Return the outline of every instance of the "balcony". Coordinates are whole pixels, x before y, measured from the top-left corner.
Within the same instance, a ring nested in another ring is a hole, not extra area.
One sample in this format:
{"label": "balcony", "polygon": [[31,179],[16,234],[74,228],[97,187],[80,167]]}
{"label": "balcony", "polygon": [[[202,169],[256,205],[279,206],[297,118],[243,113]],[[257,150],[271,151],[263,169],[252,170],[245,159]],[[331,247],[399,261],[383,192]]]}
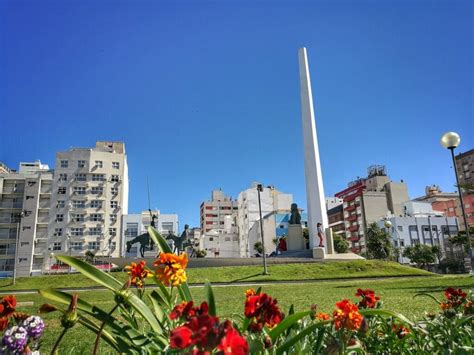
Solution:
{"label": "balcony", "polygon": [[351,232],[354,232],[358,230],[359,228],[359,226],[357,225],[353,226],[352,226],[349,228],[347,229]]}
{"label": "balcony", "polygon": [[352,222],[356,220],[357,220],[357,214],[352,214],[354,215],[351,215],[348,217],[347,218],[348,221]]}
{"label": "balcony", "polygon": [[357,236],[352,236],[347,239],[347,240],[351,242],[357,242],[361,239]]}
{"label": "balcony", "polygon": [[352,247],[351,250],[352,252],[357,254],[360,253],[361,249],[357,247]]}
{"label": "balcony", "polygon": [[351,211],[355,210],[357,206],[354,204],[353,205],[349,205],[346,209],[346,211],[350,212]]}

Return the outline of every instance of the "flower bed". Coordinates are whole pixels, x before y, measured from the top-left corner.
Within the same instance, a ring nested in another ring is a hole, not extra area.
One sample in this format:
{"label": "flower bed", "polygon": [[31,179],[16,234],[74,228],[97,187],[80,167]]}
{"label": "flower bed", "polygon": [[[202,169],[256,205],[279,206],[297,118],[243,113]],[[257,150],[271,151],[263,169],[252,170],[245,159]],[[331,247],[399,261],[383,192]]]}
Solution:
{"label": "flower bed", "polygon": [[[41,290],[41,294],[58,304],[68,305],[64,309],[52,304],[46,304],[39,308],[41,312],[61,311],[61,323],[63,330],[52,351],[60,350],[64,334],[74,327],[83,326],[91,330],[96,338],[92,353],[97,353],[100,341],[104,341],[114,350],[121,353],[245,354],[250,353],[280,354],[289,353],[396,353],[411,352],[416,353],[456,351],[460,353],[474,352],[473,321],[474,313],[473,296],[459,289],[447,288],[442,301],[427,295],[440,304],[440,311],[436,314],[429,314],[422,320],[415,323],[401,314],[383,309],[383,301],[372,289],[354,289],[354,299],[344,299],[336,302],[332,314],[321,313],[316,305],[302,312],[294,312],[293,306],[286,310],[281,309],[276,299],[259,289],[249,289],[242,296],[242,313],[230,319],[221,319],[217,310],[211,285],[206,285],[206,301],[196,305],[188,288],[186,271],[187,255],[173,255],[165,240],[153,230],[149,231],[161,251],[152,268],[147,268],[145,262],[133,263],[125,269],[129,275],[128,281],[124,283],[80,260],[66,256],[57,256],[59,260],[72,266],[97,283],[111,290],[115,306],[108,312],[73,295],[55,290]],[[5,352],[20,353],[36,349],[45,324],[39,317],[13,316],[15,309],[13,298],[5,298],[1,302],[1,320],[4,326],[3,345]],[[157,287],[153,290],[146,289],[145,285],[153,280]]]}

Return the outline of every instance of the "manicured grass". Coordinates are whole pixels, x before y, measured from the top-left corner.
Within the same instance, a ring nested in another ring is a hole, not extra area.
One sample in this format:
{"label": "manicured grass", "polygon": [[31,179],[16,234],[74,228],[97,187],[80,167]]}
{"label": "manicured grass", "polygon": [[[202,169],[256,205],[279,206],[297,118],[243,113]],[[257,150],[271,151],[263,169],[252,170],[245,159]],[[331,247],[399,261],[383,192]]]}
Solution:
{"label": "manicured grass", "polygon": [[[371,260],[362,260],[358,261],[314,263],[269,265],[270,275],[262,276],[262,266],[246,266],[199,268],[189,268],[187,272],[190,283],[203,283],[208,280],[213,283],[222,282],[255,281],[296,280],[317,280],[347,278],[402,276],[425,275],[432,275],[431,273],[418,269],[401,265],[397,263]],[[15,286],[11,286],[11,279],[0,280],[0,291],[36,289],[97,286],[96,284],[80,274],[64,275],[47,275],[39,277],[18,278]],[[128,277],[124,272],[114,272],[113,276],[123,281]]]}
{"label": "manicured grass", "polygon": [[[332,312],[335,302],[344,298],[355,300],[354,294],[358,288],[371,288],[376,290],[376,294],[381,296],[384,303],[383,308],[400,312],[411,319],[419,319],[424,313],[437,311],[438,307],[434,301],[425,297],[414,297],[418,292],[426,292],[441,298],[443,290],[450,286],[474,290],[474,277],[464,276],[434,276],[432,277],[416,277],[393,279],[356,279],[345,281],[321,281],[299,284],[284,284],[264,285],[262,290],[277,298],[283,311],[287,312],[290,305],[294,304],[296,311],[308,309],[312,304],[317,304],[320,311]],[[234,315],[243,313],[244,292],[248,287],[236,286],[214,286],[218,313],[222,317],[230,317]],[[94,340],[94,334],[77,324],[65,337],[60,350],[60,354],[73,354],[90,353]],[[42,352],[49,352],[61,330],[58,318],[59,312],[43,315],[48,325],[43,340]],[[108,311],[113,305],[113,297],[110,291],[88,291],[80,293],[80,297]],[[50,302],[37,295],[18,295],[18,302],[27,301],[34,302],[33,306],[18,307],[19,311],[34,313],[43,302]],[[202,287],[191,288],[194,299],[198,302],[204,299],[204,292]],[[102,344],[101,353],[108,353],[107,347]]]}

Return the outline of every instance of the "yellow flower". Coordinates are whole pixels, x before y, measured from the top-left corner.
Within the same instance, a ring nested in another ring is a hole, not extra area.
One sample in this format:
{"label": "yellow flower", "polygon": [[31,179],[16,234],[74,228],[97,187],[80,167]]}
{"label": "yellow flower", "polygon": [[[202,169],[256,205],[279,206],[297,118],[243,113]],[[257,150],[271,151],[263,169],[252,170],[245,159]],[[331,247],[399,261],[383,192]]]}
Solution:
{"label": "yellow flower", "polygon": [[145,261],[141,261],[141,262],[137,264],[137,263],[133,262],[129,265],[125,266],[125,271],[126,269],[129,276],[130,274],[130,280],[132,285],[134,285],[138,288],[142,288],[144,285],[144,280],[145,278],[153,276],[153,275],[149,270],[145,269]]}
{"label": "yellow flower", "polygon": [[156,271],[155,275],[158,281],[162,282],[166,286],[172,285],[173,286],[177,286],[187,281],[187,277],[185,271],[188,261],[187,254],[176,255],[172,253],[161,253],[158,258],[154,263],[155,268],[156,266]]}

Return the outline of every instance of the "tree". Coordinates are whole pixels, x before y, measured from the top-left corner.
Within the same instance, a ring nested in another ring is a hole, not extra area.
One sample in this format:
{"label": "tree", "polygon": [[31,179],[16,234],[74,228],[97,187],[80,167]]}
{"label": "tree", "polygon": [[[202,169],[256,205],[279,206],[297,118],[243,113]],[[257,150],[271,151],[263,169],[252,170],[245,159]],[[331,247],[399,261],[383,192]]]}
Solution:
{"label": "tree", "polygon": [[256,253],[263,254],[263,246],[262,242],[256,242],[254,245],[254,249],[258,252]]}
{"label": "tree", "polygon": [[367,257],[370,259],[389,259],[391,256],[393,248],[390,235],[386,231],[381,229],[375,222],[369,225],[367,232],[366,244],[367,252]]}
{"label": "tree", "polygon": [[334,248],[337,254],[338,253],[346,253],[348,250],[349,245],[345,238],[339,234],[334,234]]}
{"label": "tree", "polygon": [[414,245],[416,246],[410,246],[406,247],[403,253],[403,256],[411,260],[409,261],[418,265],[417,266],[421,267],[425,267],[427,264],[431,264],[435,262],[439,249],[437,246],[431,246],[419,244]]}

